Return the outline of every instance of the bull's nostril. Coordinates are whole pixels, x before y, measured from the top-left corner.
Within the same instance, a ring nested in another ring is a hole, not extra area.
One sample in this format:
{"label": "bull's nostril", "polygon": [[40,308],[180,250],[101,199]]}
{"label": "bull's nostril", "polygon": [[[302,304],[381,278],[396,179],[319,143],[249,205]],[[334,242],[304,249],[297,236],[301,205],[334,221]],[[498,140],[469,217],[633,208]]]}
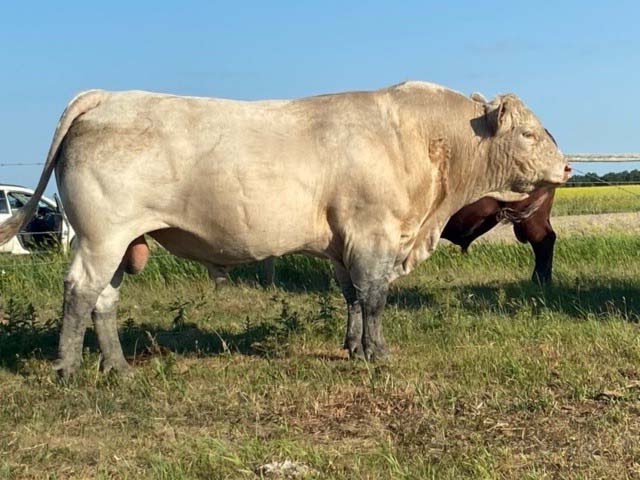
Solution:
{"label": "bull's nostril", "polygon": [[566,172],[571,172],[572,170],[571,166],[569,165],[565,165],[564,170]]}

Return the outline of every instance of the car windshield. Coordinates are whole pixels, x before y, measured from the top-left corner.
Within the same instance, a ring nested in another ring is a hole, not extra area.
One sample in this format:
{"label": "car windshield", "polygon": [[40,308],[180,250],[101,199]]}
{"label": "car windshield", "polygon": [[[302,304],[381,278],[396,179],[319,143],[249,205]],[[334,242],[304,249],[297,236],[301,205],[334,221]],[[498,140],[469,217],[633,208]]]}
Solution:
{"label": "car windshield", "polygon": [[[13,191],[15,192],[9,192],[8,195],[9,204],[12,210],[21,209],[30,199],[33,194],[27,193]],[[43,201],[39,201],[38,206],[39,209],[42,209],[48,212],[51,211],[55,211],[52,207]]]}
{"label": "car windshield", "polygon": [[10,192],[8,195],[9,203],[12,210],[21,208],[28,202],[30,195],[25,194],[21,192]]}
{"label": "car windshield", "polygon": [[7,204],[5,193],[2,191],[0,191],[0,214],[5,214],[9,213],[9,210]]}

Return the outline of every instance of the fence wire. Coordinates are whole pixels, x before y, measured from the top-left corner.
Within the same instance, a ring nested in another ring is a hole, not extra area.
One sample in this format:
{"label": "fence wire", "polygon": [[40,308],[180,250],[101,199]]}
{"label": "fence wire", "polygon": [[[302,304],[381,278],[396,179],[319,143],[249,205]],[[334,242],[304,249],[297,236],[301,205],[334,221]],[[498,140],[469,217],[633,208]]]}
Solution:
{"label": "fence wire", "polygon": [[34,162],[32,163],[0,163],[0,167],[9,167],[28,166],[33,166],[44,165],[44,163],[42,162]]}

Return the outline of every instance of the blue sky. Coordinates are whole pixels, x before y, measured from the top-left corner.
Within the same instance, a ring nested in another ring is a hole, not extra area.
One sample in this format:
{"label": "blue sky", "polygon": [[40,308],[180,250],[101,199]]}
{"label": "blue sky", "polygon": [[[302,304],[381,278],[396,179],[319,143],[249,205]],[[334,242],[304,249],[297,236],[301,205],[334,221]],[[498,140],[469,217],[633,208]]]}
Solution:
{"label": "blue sky", "polygon": [[[442,2],[416,1],[394,2],[304,2],[158,2],[132,2],[4,2],[0,10],[0,125],[4,149],[0,162],[41,162],[46,154],[55,124],[67,101],[78,91],[89,88],[154,90],[182,94],[248,99],[296,97],[343,90],[374,89],[409,79],[433,81],[468,94],[478,90],[487,96],[514,91],[538,114],[565,152],[640,152],[640,35],[637,24],[640,14],[640,2],[625,1],[503,2],[480,1]],[[42,167],[0,168],[0,182],[19,183],[34,187]],[[581,169],[604,170],[596,166],[575,165]]]}

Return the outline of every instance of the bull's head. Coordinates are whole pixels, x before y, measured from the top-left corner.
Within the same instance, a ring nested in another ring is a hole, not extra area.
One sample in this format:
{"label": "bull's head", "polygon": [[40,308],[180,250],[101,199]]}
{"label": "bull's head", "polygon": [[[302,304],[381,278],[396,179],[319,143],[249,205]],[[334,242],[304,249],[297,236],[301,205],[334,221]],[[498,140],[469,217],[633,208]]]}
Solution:
{"label": "bull's head", "polygon": [[498,97],[485,105],[485,117],[492,137],[489,150],[490,173],[496,176],[507,191],[517,194],[525,194],[540,186],[558,185],[564,183],[568,179],[571,169],[551,136],[536,117],[515,95],[507,94]]}

